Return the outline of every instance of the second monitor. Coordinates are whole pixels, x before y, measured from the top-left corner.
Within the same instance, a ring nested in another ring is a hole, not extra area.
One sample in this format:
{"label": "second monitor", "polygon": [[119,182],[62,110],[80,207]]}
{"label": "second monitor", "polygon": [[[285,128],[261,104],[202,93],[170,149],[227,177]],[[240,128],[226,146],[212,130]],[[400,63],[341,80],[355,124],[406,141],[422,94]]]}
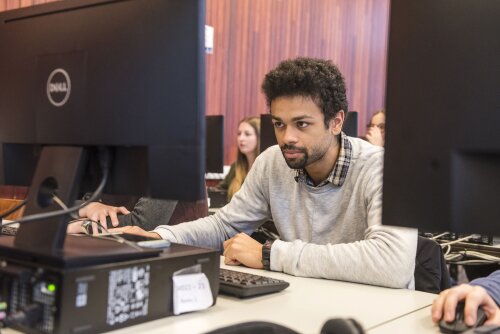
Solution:
{"label": "second monitor", "polygon": [[206,173],[223,173],[224,161],[224,116],[220,115],[211,115],[206,117]]}

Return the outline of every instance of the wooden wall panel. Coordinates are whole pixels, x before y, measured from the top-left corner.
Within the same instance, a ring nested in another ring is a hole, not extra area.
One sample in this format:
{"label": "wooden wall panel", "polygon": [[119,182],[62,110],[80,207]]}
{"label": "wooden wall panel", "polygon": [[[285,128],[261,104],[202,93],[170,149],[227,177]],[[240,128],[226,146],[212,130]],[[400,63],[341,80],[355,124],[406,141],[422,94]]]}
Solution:
{"label": "wooden wall panel", "polygon": [[207,23],[215,28],[214,54],[207,55],[207,114],[220,114],[225,115],[226,146],[225,163],[233,161],[236,154],[236,130],[239,119],[251,115],[256,115],[267,112],[264,96],[259,89],[265,74],[282,60],[299,56],[306,56],[332,59],[339,67],[347,80],[349,108],[360,112],[359,119],[360,131],[364,134],[367,121],[372,112],[384,107],[389,4],[388,0],[207,0]]}
{"label": "wooden wall panel", "polygon": [[[207,56],[206,113],[210,115],[225,115],[225,161],[228,165],[236,158],[236,134],[238,121],[244,117],[268,112],[265,100],[259,88],[265,74],[282,60],[299,56],[310,56],[330,59],[339,66],[347,81],[349,109],[359,111],[359,126],[363,135],[367,121],[372,111],[384,107],[386,71],[386,53],[388,30],[389,0],[207,0],[206,22],[215,28],[214,53]],[[0,0],[0,11],[48,2],[54,0]]]}

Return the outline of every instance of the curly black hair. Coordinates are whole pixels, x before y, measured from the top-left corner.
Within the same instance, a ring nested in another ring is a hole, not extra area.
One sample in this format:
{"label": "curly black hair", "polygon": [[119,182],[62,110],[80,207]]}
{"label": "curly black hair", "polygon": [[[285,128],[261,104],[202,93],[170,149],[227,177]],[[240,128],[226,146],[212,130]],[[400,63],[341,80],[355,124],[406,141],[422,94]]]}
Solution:
{"label": "curly black hair", "polygon": [[340,110],[347,112],[348,108],[348,104],[346,96],[346,90],[344,78],[339,70],[331,61],[327,60],[300,57],[295,59],[287,60],[283,61],[266,75],[262,84],[262,90],[266,96],[267,104],[269,108],[272,101],[277,98],[286,96],[290,97],[297,96],[309,97],[316,103],[323,113],[326,128],[331,120]]}

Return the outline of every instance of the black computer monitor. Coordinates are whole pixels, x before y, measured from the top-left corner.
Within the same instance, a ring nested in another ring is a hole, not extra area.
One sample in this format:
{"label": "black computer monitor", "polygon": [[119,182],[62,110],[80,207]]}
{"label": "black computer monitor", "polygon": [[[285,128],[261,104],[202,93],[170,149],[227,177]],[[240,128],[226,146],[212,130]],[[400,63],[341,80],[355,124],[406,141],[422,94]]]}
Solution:
{"label": "black computer monitor", "polygon": [[275,135],[274,128],[272,121],[272,116],[269,112],[268,114],[261,114],[260,117],[261,121],[260,124],[260,152],[262,152],[269,147],[277,144],[277,140]]}
{"label": "black computer monitor", "polygon": [[358,137],[358,112],[354,111],[346,112],[345,119],[342,130],[347,136],[354,137]]}
{"label": "black computer monitor", "polygon": [[211,115],[206,117],[206,173],[223,173],[224,163],[224,119],[223,115]]}
{"label": "black computer monitor", "polygon": [[416,2],[401,0],[392,0],[391,4],[386,111],[387,117],[384,177],[383,224],[417,227],[425,231],[445,231],[499,235],[500,207],[498,200],[500,193],[500,42],[499,34],[500,1],[440,0],[424,0]]}
{"label": "black computer monitor", "polygon": [[[77,0],[58,2],[0,13],[0,38],[2,45],[0,62],[0,140],[14,160],[16,155],[16,144],[36,145],[42,147],[39,162],[30,190],[26,214],[59,209],[54,203],[44,208],[39,196],[44,190],[57,188],[58,195],[69,205],[74,201],[81,178],[88,170],[95,170],[96,185],[103,173],[99,169],[99,153],[103,147],[109,151],[111,175],[107,192],[141,194],[153,197],[183,200],[197,200],[205,197],[205,116],[204,111],[205,93],[204,32],[205,5],[203,0]],[[38,224],[21,225],[16,241],[29,229],[31,235],[41,235],[39,228],[47,235],[57,234],[56,248],[60,248],[65,238],[61,234],[62,222],[44,222],[42,229]]]}

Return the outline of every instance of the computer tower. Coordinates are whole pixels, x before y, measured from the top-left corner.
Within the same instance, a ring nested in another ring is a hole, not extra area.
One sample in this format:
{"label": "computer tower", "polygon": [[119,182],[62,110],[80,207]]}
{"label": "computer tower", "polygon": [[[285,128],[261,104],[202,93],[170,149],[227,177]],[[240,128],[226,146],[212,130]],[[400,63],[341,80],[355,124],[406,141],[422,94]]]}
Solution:
{"label": "computer tower", "polygon": [[[13,328],[28,333],[100,333],[164,317],[173,315],[173,289],[172,276],[174,272],[194,266],[199,266],[208,279],[215,304],[219,286],[218,275],[221,256],[214,250],[175,244],[163,250],[145,251],[146,257],[124,255],[122,260],[98,261],[92,262],[92,257],[83,260],[69,259],[62,261],[46,257],[36,257],[13,247],[13,237],[0,236],[0,299]],[[75,239],[67,238],[66,246],[69,254],[75,246]],[[101,240],[100,243],[116,243],[110,240]],[[81,237],[75,237],[80,239],[76,244],[86,241]]]}

